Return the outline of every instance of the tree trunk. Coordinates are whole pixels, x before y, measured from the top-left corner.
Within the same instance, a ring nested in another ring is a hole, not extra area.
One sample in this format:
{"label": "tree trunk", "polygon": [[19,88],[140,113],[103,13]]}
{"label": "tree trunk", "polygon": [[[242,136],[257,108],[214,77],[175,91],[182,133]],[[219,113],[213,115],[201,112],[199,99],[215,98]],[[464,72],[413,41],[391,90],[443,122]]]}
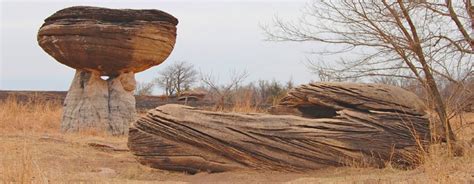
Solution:
{"label": "tree trunk", "polygon": [[139,162],[154,168],[192,173],[203,171],[212,172],[220,172],[241,169],[258,169],[288,171],[307,171],[331,166],[358,165],[383,167],[388,161],[395,165],[412,166],[420,162],[421,151],[425,149],[430,140],[429,123],[419,99],[413,94],[399,88],[376,85],[334,84],[305,85],[292,91],[279,106],[273,108],[272,112],[280,114],[285,113],[293,115],[244,114],[211,112],[180,105],[165,105],[152,110],[133,124],[130,129],[128,146]]}

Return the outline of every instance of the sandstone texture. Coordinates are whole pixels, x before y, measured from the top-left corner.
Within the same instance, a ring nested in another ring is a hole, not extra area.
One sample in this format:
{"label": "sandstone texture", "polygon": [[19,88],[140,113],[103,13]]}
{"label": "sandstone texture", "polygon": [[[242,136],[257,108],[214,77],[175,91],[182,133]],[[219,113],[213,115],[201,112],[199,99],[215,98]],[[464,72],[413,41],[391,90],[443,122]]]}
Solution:
{"label": "sandstone texture", "polygon": [[387,163],[403,167],[413,167],[420,163],[419,152],[425,150],[430,140],[428,119],[424,111],[424,104],[413,94],[400,88],[383,85],[343,83],[314,83],[296,88],[289,93],[278,106],[272,107],[271,114],[247,114],[212,112],[180,105],[164,105],[150,111],[133,124],[130,129],[128,146],[139,162],[154,168],[192,173],[203,172],[219,172],[243,169],[289,171],[309,171],[334,166],[350,165],[383,167]]}
{"label": "sandstone texture", "polygon": [[130,123],[136,120],[135,98],[133,94],[134,87],[125,88],[128,85],[134,85],[135,82],[133,73],[127,73],[111,78],[106,81],[100,78],[99,72],[90,72],[82,70],[77,70],[72,84],[64,101],[64,109],[61,129],[66,132],[71,132],[95,130],[104,130],[115,135],[119,135],[126,134]]}
{"label": "sandstone texture", "polygon": [[99,73],[77,70],[67,95],[64,101],[64,105],[61,129],[67,132],[73,132],[83,130],[102,129],[106,129],[110,128],[108,118],[109,114],[108,101],[108,88],[107,81],[102,80]]}
{"label": "sandstone texture", "polygon": [[417,116],[424,116],[426,113],[426,108],[424,104],[415,94],[398,87],[388,85],[380,84],[347,83],[329,82],[319,82],[300,86],[292,90],[281,100],[280,104],[272,108],[270,112],[274,114],[291,114],[306,117],[322,118],[323,117],[333,117],[337,111],[348,109],[369,113],[385,112],[390,113]]}
{"label": "sandstone texture", "polygon": [[[62,131],[69,132],[86,131],[90,129],[97,130],[106,130],[113,135],[122,135],[128,133],[129,124],[136,120],[135,99],[133,95],[136,85],[134,75],[151,67],[161,64],[169,55],[173,49],[176,38],[176,27],[178,20],[165,12],[158,10],[111,9],[94,7],[76,6],[61,10],[48,17],[40,28],[37,37],[39,45],[50,55],[61,63],[77,70],[64,104],[64,110],[62,122]],[[107,75],[108,79],[104,80],[100,77]]]}

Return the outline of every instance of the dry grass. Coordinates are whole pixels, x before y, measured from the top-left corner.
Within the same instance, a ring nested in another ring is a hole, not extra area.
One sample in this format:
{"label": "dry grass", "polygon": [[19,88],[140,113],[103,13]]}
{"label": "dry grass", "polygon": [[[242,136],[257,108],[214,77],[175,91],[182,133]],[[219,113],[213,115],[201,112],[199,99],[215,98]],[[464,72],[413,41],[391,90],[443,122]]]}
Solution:
{"label": "dry grass", "polygon": [[[80,132],[73,134],[65,134],[60,133],[60,123],[62,111],[62,105],[57,101],[50,101],[37,96],[32,96],[26,100],[20,100],[13,96],[4,101],[0,101],[0,156],[0,183],[47,183],[49,179],[54,178],[54,181],[61,182],[72,181],[67,178],[68,172],[84,170],[90,169],[83,165],[82,161],[74,161],[75,158],[84,159],[90,150],[86,145],[91,142],[101,142],[121,144],[122,147],[126,147],[126,137],[113,137],[103,132],[93,130]],[[121,159],[126,159],[137,165],[128,153],[119,158],[119,164]],[[59,163],[61,157],[69,164],[76,164],[72,167]],[[83,161],[99,159],[92,156]],[[89,181],[95,180],[92,176]]]}
{"label": "dry grass", "polygon": [[262,107],[261,102],[256,102],[253,100],[254,94],[252,91],[246,90],[234,97],[235,99],[233,103],[233,104],[228,107],[218,108],[214,107],[214,110],[218,111],[227,112],[248,113],[263,113],[268,112],[266,108]]}
{"label": "dry grass", "polygon": [[0,103],[0,133],[5,134],[22,132],[23,133],[57,133],[59,129],[62,110],[62,106],[57,102],[48,101],[38,98],[32,97],[26,101],[22,102],[18,102],[17,97],[9,97],[8,99]]}
{"label": "dry grass", "polygon": [[231,112],[248,113],[261,113],[266,112],[266,109],[262,108],[259,104],[256,104],[250,100],[252,96],[248,96],[248,97],[237,100],[231,107],[229,111]]}
{"label": "dry grass", "polygon": [[454,117],[450,120],[453,130],[459,139],[469,141],[474,139],[474,112],[469,113],[463,112],[465,113],[461,113]]}
{"label": "dry grass", "polygon": [[[382,169],[350,167],[346,168],[331,168],[303,174],[299,173],[251,172],[235,172],[229,173],[188,175],[151,169],[137,163],[132,155],[128,152],[105,151],[89,146],[89,143],[100,143],[125,148],[127,137],[112,137],[106,134],[94,131],[71,134],[63,134],[59,132],[61,113],[61,105],[55,102],[34,98],[19,104],[14,97],[0,103],[0,183],[81,183],[146,183],[163,182],[174,183],[179,182],[206,183],[264,183],[268,182],[277,183],[285,182],[294,183],[345,183],[349,182],[368,183],[474,183],[474,151],[467,145],[463,157],[449,157],[441,146],[432,146],[429,154],[424,155],[423,164],[418,168],[411,170],[399,170],[389,167]],[[455,127],[462,127],[458,132],[459,137],[473,137],[472,127],[468,122],[474,122],[474,112],[461,117],[464,121],[455,123]],[[245,100],[232,107],[229,111],[250,113],[263,111]]]}
{"label": "dry grass", "polygon": [[424,172],[428,179],[433,182],[444,183],[458,183],[462,182],[469,183],[467,182],[474,183],[474,151],[471,146],[466,145],[464,155],[459,157],[452,157],[448,155],[445,148],[435,145],[430,147],[430,153],[426,155],[423,165],[418,169],[422,172]]}

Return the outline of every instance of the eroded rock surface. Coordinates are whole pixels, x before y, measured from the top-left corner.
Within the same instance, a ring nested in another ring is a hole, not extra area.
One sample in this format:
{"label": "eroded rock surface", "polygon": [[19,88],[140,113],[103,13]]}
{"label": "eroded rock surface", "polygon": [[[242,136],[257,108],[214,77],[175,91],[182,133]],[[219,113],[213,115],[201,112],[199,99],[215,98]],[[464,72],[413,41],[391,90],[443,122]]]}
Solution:
{"label": "eroded rock surface", "polygon": [[203,172],[219,172],[242,169],[257,169],[287,171],[308,171],[332,166],[359,165],[383,167],[385,163],[408,167],[418,164],[420,160],[419,152],[425,149],[430,140],[428,119],[425,115],[423,104],[412,93],[396,87],[381,85],[345,83],[315,83],[302,86],[292,90],[279,106],[273,108],[272,112],[280,115],[258,114],[246,114],[211,112],[180,105],[164,105],[150,111],[133,124],[130,129],[128,146],[140,163],[155,168],[192,173]]}
{"label": "eroded rock surface", "polygon": [[74,132],[84,130],[100,129],[105,130],[109,128],[109,123],[108,92],[109,94],[107,81],[101,80],[99,72],[90,72],[81,70],[77,70],[67,95],[64,101],[64,105],[61,129],[66,132]]}
{"label": "eroded rock surface", "polygon": [[113,78],[109,78],[108,82],[109,92],[109,99],[108,103],[109,111],[110,132],[119,132],[122,134],[127,133],[129,125],[137,119],[136,109],[135,108],[136,104],[134,95],[134,91],[136,84],[133,72],[128,72],[130,73],[125,73]]}
{"label": "eroded rock surface", "polygon": [[64,9],[59,11],[47,18],[41,27],[38,34],[38,43],[45,51],[61,63],[73,68],[94,71],[99,71],[101,75],[106,75],[110,76],[128,72],[132,72],[137,73],[159,64],[165,60],[173,50],[176,38],[176,27],[178,20],[172,16],[164,12],[157,10],[112,9],[93,7],[78,6]]}
{"label": "eroded rock surface", "polygon": [[426,108],[423,102],[414,94],[398,87],[388,85],[378,84],[349,83],[333,82],[322,82],[320,83],[314,83],[300,86],[290,91],[287,96],[282,99],[279,105],[271,108],[270,112],[274,114],[291,114],[305,117],[314,118],[333,117],[337,115],[337,111],[348,109],[355,111],[370,113],[384,112],[389,113],[405,115],[411,115],[415,117],[424,116]]}
{"label": "eroded rock surface", "polygon": [[64,109],[61,128],[66,132],[72,132],[94,130],[105,130],[115,135],[120,135],[128,133],[129,124],[137,119],[135,104],[135,99],[133,95],[134,85],[134,73],[125,73],[118,76],[103,80],[97,72],[92,72],[81,70],[77,70],[73,81],[64,102]]}

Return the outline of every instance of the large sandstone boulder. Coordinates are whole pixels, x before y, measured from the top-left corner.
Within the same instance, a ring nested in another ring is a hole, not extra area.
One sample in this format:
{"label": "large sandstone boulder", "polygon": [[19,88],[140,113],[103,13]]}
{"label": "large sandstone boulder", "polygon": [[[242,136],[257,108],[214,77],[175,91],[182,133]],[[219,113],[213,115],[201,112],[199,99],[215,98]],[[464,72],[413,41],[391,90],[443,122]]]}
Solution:
{"label": "large sandstone boulder", "polygon": [[[92,129],[99,130],[106,130],[115,135],[120,135],[128,133],[128,125],[136,119],[135,100],[133,94],[136,84],[134,74],[160,64],[167,58],[173,49],[176,38],[176,26],[179,20],[163,11],[153,10],[109,9],[105,8],[79,6],[64,9],[57,12],[47,18],[38,33],[38,43],[45,51],[61,63],[76,69],[76,73],[64,103],[64,110],[62,124],[63,131],[70,132]],[[100,76],[109,76],[105,81]]]}
{"label": "large sandstone boulder", "polygon": [[301,86],[291,91],[282,103],[272,109],[274,115],[264,114],[246,114],[211,112],[180,105],[164,105],[150,111],[133,124],[130,129],[128,146],[139,162],[154,168],[195,173],[202,171],[206,172],[218,172],[242,169],[257,169],[287,171],[308,171],[333,166],[342,166],[349,165],[382,167],[387,163],[408,167],[414,166],[420,162],[422,151],[426,149],[430,139],[429,124],[423,104],[414,94],[399,88],[385,85],[342,83],[314,83]]}
{"label": "large sandstone boulder", "polygon": [[52,56],[59,62],[75,69],[82,69],[92,71],[99,71],[101,75],[111,76],[124,72],[131,72],[135,73],[143,71],[164,61],[172,51],[176,40],[176,27],[178,20],[172,16],[164,12],[157,10],[132,10],[128,9],[122,10],[80,6],[63,9],[59,11],[47,18],[41,27],[38,34],[38,43],[46,52]]}

